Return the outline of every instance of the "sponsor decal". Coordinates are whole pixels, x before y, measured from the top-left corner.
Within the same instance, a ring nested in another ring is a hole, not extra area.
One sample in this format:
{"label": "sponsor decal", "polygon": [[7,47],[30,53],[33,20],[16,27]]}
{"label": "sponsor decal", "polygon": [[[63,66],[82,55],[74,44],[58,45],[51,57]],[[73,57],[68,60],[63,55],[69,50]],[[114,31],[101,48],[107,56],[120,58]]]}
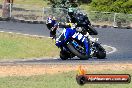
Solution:
{"label": "sponsor decal", "polygon": [[79,73],[76,77],[76,80],[79,85],[89,84],[90,83],[94,84],[107,83],[108,84],[110,83],[113,84],[111,83],[116,84],[124,84],[122,83],[126,84],[124,83],[130,83],[131,81],[131,76],[128,74],[86,74],[86,72],[80,65],[79,68]]}

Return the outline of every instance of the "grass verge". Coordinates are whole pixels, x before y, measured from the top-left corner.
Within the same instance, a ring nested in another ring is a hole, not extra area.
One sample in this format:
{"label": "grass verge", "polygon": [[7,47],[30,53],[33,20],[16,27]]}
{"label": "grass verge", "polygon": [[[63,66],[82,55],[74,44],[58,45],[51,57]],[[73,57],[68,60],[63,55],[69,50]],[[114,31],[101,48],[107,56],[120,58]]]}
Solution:
{"label": "grass verge", "polygon": [[[35,76],[25,77],[27,76],[13,77],[6,77],[0,78],[0,88],[131,88],[132,84],[132,83],[128,84],[86,84],[83,86],[81,86],[77,84],[75,79],[76,75],[76,72],[72,72],[74,71],[70,72],[67,72],[59,74],[51,75],[47,74],[45,75]],[[130,70],[115,71],[109,70],[104,70],[103,72],[101,71],[94,72],[94,73],[104,73],[102,74],[107,73],[121,74],[127,73],[128,75],[128,73],[132,75],[132,71]],[[93,73],[92,71],[88,73]]]}
{"label": "grass verge", "polygon": [[34,58],[49,57],[55,57],[59,55],[59,49],[55,46],[55,42],[51,39],[45,37],[43,38],[32,37],[19,35],[6,33],[0,33],[0,60],[5,59],[17,59],[30,58]]}

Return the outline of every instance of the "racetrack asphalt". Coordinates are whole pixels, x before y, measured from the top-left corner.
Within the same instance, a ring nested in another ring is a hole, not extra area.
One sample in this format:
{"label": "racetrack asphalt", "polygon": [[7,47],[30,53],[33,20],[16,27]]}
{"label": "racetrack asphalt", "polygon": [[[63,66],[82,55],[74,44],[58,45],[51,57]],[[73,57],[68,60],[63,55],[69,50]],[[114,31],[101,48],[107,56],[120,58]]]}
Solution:
{"label": "racetrack asphalt", "polygon": [[[40,64],[46,63],[50,63],[52,64],[57,63],[61,64],[59,63],[82,63],[99,62],[111,62],[116,61],[116,62],[120,61],[131,62],[132,60],[132,29],[128,29],[108,28],[96,28],[96,29],[98,32],[99,33],[97,37],[99,37],[99,42],[105,45],[111,46],[116,48],[117,50],[116,52],[109,54],[108,54],[106,59],[91,59],[82,61],[80,60],[76,60],[76,57],[74,60],[70,60],[64,61],[60,60],[60,58],[47,58],[43,59],[43,58],[31,60],[25,61],[14,61],[11,63],[42,63]],[[46,26],[47,25],[41,24],[30,24],[24,23],[10,22],[2,21],[4,22],[0,22],[0,31],[11,32],[27,34],[34,35],[45,36],[49,37],[49,31]]]}

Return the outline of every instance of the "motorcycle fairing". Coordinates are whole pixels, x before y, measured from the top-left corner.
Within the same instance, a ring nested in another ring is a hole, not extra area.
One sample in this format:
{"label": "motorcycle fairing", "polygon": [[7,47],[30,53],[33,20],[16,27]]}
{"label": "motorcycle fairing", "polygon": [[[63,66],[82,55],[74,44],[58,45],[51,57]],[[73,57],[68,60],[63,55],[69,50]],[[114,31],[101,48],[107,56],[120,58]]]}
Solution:
{"label": "motorcycle fairing", "polygon": [[[86,37],[82,35],[82,34],[78,32],[74,29],[68,28],[67,28],[63,30],[63,33],[59,36],[60,37],[56,39],[56,46],[61,47],[62,45],[63,47],[65,43],[69,43],[67,41],[71,38],[81,41],[83,44],[84,42],[84,45],[86,49],[85,48],[87,56],[89,53],[89,42]],[[77,46],[77,45],[76,44],[76,46]]]}
{"label": "motorcycle fairing", "polygon": [[[89,42],[86,37],[81,34],[82,33],[76,32],[72,37],[72,38],[80,41],[84,44],[87,56],[89,53]],[[74,43],[76,47],[77,46],[79,45]]]}

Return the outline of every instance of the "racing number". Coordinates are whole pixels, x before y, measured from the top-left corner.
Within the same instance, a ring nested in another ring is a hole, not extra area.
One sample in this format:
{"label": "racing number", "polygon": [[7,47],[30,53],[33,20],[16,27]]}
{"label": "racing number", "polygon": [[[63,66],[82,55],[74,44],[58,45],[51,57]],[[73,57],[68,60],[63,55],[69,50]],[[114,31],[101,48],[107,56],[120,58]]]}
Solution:
{"label": "racing number", "polygon": [[72,38],[76,38],[79,34],[80,33],[75,33],[72,37]]}
{"label": "racing number", "polygon": [[82,34],[78,32],[79,33],[75,33],[72,37],[72,38],[76,38],[77,36],[78,40],[80,40],[82,39],[82,43],[84,41],[85,37],[84,38]]}

